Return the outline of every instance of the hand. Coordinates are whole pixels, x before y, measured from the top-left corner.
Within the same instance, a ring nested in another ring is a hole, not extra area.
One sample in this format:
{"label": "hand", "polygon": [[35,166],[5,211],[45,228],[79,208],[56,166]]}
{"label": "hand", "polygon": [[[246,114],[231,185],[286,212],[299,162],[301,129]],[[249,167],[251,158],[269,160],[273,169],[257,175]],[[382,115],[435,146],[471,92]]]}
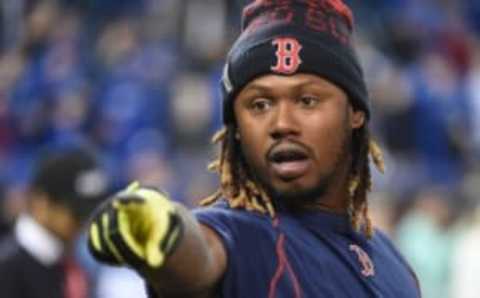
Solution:
{"label": "hand", "polygon": [[173,203],[166,194],[154,189],[142,187],[137,183],[133,183],[126,189],[118,193],[98,208],[89,226],[88,241],[88,247],[90,252],[98,261],[113,265],[127,265],[137,269],[152,269],[160,268],[165,262],[166,257],[171,254],[181,238],[183,230],[183,225]]}

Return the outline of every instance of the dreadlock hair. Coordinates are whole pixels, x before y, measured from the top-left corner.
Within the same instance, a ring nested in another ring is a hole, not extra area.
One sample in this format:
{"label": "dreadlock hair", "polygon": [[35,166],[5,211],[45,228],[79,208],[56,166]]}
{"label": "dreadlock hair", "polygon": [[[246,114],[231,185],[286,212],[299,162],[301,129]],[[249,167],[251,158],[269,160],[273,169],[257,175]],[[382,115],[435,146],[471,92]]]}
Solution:
{"label": "dreadlock hair", "polygon": [[[255,211],[275,217],[274,204],[264,190],[249,176],[245,162],[240,151],[240,147],[235,135],[236,129],[234,124],[228,124],[215,134],[212,140],[215,144],[219,143],[221,147],[218,158],[209,165],[209,170],[217,172],[220,178],[220,188],[199,203],[203,206],[211,205],[223,197],[232,208],[241,208],[251,211]],[[370,166],[370,156],[378,170],[383,173],[384,169],[384,163],[381,150],[375,141],[370,138],[369,130],[365,125],[353,131],[353,154],[348,191],[349,197],[347,211],[353,228],[358,231],[363,226],[364,233],[370,238],[373,234],[373,228],[371,220],[368,214],[367,192],[371,191],[372,185]]]}
{"label": "dreadlock hair", "polygon": [[219,143],[221,147],[218,158],[208,165],[208,169],[217,172],[220,177],[220,188],[210,196],[202,200],[200,204],[204,206],[212,204],[221,198],[224,197],[232,208],[243,208],[250,211],[255,211],[275,217],[275,212],[272,202],[263,189],[256,183],[255,183],[248,173],[246,165],[242,155],[240,151],[240,147],[236,138],[236,129],[234,124],[228,124],[214,135],[212,140],[214,144]]}
{"label": "dreadlock hair", "polygon": [[368,204],[367,195],[372,189],[372,183],[370,167],[370,157],[378,170],[382,173],[384,172],[384,163],[382,151],[378,145],[371,137],[367,125],[361,127],[353,131],[353,156],[350,174],[350,179],[348,189],[349,198],[348,203],[347,210],[353,228],[358,231],[363,224],[365,234],[370,238],[373,234],[373,225],[368,213]]}

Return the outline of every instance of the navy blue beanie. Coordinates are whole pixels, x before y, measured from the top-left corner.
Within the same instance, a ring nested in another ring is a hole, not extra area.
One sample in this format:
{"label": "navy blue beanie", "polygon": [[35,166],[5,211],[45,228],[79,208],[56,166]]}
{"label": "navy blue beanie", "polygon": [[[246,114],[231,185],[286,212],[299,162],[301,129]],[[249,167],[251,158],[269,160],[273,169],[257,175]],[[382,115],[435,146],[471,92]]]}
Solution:
{"label": "navy blue beanie", "polygon": [[370,114],[368,94],[361,67],[352,44],[353,18],[351,10],[340,0],[256,0],[244,8],[242,18],[242,32],[232,47],[227,57],[221,84],[223,100],[223,120],[225,124],[234,123],[233,101],[242,88],[249,82],[257,77],[266,74],[291,75],[297,73],[309,73],[318,75],[334,83],[346,92],[352,105],[357,109],[364,110],[368,119]]}

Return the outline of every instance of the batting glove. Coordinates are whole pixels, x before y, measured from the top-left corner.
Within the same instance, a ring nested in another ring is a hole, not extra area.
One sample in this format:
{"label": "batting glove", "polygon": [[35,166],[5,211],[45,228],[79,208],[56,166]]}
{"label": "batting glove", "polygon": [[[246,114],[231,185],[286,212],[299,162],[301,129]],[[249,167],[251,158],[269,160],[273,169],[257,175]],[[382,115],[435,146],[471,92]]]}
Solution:
{"label": "batting glove", "polygon": [[113,265],[126,265],[136,269],[159,268],[165,263],[166,258],[174,249],[181,237],[183,229],[182,223],[173,204],[165,193],[154,189],[142,187],[137,183],[133,183],[126,189],[118,193],[98,208],[89,226],[88,241],[88,247],[90,252],[98,261]]}

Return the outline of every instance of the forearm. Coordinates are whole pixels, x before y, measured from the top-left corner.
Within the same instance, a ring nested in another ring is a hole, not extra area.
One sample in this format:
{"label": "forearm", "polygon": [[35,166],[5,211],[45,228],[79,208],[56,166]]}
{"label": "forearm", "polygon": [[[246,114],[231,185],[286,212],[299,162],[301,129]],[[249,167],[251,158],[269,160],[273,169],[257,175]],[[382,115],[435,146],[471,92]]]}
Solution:
{"label": "forearm", "polygon": [[219,240],[197,222],[192,213],[180,204],[174,204],[177,210],[183,226],[183,234],[177,246],[171,255],[167,259],[165,264],[160,268],[155,270],[151,269],[143,273],[148,283],[158,294],[162,293],[162,297],[173,297],[183,294],[190,294],[189,296],[201,297],[203,293],[207,293],[212,290],[221,276],[225,266],[224,254]]}

